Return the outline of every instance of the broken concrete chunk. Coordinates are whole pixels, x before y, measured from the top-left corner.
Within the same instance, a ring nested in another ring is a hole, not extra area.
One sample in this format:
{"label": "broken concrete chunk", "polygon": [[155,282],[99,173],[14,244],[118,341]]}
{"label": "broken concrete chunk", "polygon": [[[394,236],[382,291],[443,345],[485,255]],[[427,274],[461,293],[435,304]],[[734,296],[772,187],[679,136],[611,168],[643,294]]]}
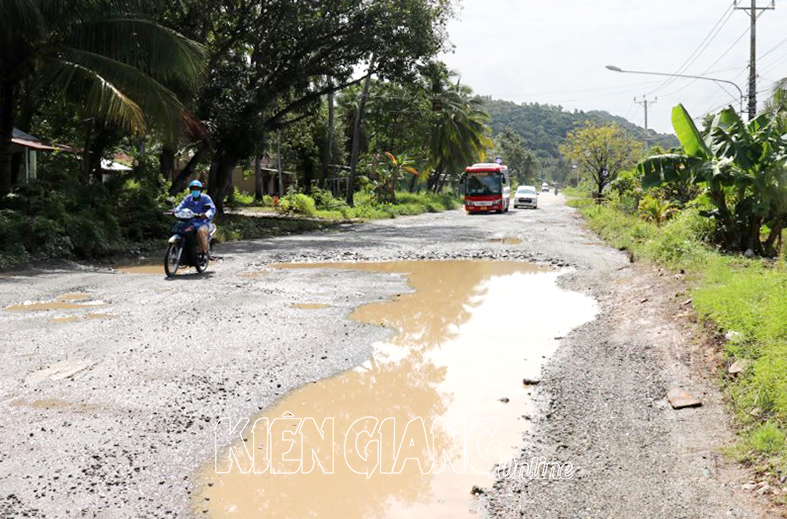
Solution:
{"label": "broken concrete chunk", "polygon": [[672,389],[668,392],[667,399],[674,410],[675,409],[679,409],[697,407],[702,406],[702,402],[684,390],[676,387]]}

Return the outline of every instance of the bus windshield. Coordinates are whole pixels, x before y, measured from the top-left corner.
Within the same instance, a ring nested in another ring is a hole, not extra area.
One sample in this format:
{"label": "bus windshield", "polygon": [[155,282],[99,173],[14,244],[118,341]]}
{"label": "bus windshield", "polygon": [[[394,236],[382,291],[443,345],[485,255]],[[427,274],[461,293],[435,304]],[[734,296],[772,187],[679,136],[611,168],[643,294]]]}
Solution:
{"label": "bus windshield", "polygon": [[490,175],[486,176],[474,175],[468,175],[466,179],[466,195],[474,196],[493,195],[498,195],[502,193],[502,185],[500,177]]}

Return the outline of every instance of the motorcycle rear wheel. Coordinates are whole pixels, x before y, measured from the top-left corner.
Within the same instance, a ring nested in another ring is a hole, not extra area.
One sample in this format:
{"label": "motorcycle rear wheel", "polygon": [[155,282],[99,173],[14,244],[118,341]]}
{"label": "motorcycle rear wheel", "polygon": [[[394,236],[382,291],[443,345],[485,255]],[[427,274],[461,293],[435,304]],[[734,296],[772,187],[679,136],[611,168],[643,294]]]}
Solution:
{"label": "motorcycle rear wheel", "polygon": [[171,278],[175,276],[180,266],[180,258],[182,250],[182,246],[179,244],[169,244],[164,259],[164,267],[167,278]]}

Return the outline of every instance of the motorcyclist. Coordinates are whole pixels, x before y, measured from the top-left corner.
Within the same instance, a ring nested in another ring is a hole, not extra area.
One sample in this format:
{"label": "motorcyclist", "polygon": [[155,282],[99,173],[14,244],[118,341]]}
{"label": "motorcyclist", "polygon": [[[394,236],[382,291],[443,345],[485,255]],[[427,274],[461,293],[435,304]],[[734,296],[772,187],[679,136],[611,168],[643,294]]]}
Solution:
{"label": "motorcyclist", "polygon": [[185,197],[179,205],[175,208],[174,213],[189,208],[196,216],[192,221],[196,231],[198,252],[202,254],[209,254],[209,242],[210,226],[217,210],[214,203],[209,195],[203,193],[204,187],[203,183],[198,180],[194,180],[189,183],[190,194]]}

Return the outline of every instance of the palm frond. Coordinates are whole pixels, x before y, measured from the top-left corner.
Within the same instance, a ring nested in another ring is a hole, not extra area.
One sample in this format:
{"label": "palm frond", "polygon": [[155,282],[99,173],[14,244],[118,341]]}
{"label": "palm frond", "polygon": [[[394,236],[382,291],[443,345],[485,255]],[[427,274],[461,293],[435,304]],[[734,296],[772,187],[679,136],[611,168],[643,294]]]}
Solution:
{"label": "palm frond", "polygon": [[106,56],[117,61],[125,63],[164,83],[182,84],[194,90],[204,76],[206,51],[203,46],[153,21],[139,18],[114,18],[87,22],[79,25],[79,29],[66,37],[64,43],[70,47]]}
{"label": "palm frond", "polygon": [[143,111],[132,99],[109,81],[96,72],[79,64],[52,57],[44,57],[42,71],[44,84],[55,92],[60,92],[65,100],[76,100],[88,111],[95,114],[104,119],[118,124],[128,130],[139,133],[145,130],[145,119]]}
{"label": "palm frond", "polygon": [[22,38],[35,40],[44,29],[44,18],[41,12],[38,8],[34,0],[2,0],[0,3],[0,41],[9,42],[21,37]]}

